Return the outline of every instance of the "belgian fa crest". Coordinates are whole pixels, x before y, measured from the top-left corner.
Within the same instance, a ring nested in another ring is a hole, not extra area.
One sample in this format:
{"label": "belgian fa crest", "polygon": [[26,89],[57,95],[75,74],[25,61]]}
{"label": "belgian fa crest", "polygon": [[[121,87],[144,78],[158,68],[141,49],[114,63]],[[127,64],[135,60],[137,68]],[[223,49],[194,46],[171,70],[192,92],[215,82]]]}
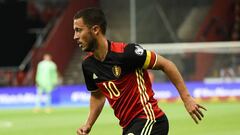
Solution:
{"label": "belgian fa crest", "polygon": [[112,67],[112,71],[114,75],[114,76],[118,78],[121,74],[121,67],[116,65]]}

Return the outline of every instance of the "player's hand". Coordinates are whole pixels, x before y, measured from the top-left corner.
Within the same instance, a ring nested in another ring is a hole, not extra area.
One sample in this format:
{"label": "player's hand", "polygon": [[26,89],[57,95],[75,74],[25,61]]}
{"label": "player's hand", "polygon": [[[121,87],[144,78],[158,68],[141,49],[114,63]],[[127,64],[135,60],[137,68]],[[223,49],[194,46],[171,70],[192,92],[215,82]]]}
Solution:
{"label": "player's hand", "polygon": [[85,125],[77,129],[77,135],[88,135],[89,131],[90,133],[91,127],[89,126]]}
{"label": "player's hand", "polygon": [[188,112],[192,118],[195,122],[197,125],[201,119],[202,121],[202,119],[204,116],[204,115],[201,109],[205,110],[206,112],[207,110],[207,109],[199,104],[198,104],[191,98],[188,99],[188,100],[184,102],[185,107]]}

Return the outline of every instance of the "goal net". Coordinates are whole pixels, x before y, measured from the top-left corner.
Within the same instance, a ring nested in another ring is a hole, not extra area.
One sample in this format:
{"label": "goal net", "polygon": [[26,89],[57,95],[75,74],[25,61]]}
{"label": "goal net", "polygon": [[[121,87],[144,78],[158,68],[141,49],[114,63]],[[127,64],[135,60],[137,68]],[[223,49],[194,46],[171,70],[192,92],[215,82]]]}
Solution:
{"label": "goal net", "polygon": [[[180,43],[166,43],[142,44],[143,48],[154,51],[159,54],[171,60],[175,63],[182,74],[185,80],[190,81],[203,81],[208,82],[231,81],[239,81],[240,75],[240,42],[236,41],[226,41],[222,42],[202,42]],[[155,81],[166,81],[168,80],[162,72],[156,71],[150,71],[155,75],[159,75],[163,77],[155,77]]]}

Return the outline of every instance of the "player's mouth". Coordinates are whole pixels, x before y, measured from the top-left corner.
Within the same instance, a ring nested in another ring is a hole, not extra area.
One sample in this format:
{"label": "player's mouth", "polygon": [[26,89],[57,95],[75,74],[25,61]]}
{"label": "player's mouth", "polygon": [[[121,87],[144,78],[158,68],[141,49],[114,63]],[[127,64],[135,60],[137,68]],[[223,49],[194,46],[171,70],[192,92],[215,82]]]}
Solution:
{"label": "player's mouth", "polygon": [[77,42],[78,45],[81,49],[83,46],[82,42],[78,41]]}
{"label": "player's mouth", "polygon": [[79,44],[79,47],[82,48],[83,47],[82,44]]}

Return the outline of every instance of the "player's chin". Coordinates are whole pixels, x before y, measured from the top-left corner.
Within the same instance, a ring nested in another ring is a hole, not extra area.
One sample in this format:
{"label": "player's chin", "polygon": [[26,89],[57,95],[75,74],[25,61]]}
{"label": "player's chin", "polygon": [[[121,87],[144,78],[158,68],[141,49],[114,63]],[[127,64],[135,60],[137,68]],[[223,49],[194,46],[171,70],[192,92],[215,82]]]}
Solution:
{"label": "player's chin", "polygon": [[94,50],[94,49],[88,46],[86,47],[82,47],[82,51],[89,52],[93,52]]}
{"label": "player's chin", "polygon": [[86,47],[83,46],[81,47],[82,51],[88,52],[89,49]]}

